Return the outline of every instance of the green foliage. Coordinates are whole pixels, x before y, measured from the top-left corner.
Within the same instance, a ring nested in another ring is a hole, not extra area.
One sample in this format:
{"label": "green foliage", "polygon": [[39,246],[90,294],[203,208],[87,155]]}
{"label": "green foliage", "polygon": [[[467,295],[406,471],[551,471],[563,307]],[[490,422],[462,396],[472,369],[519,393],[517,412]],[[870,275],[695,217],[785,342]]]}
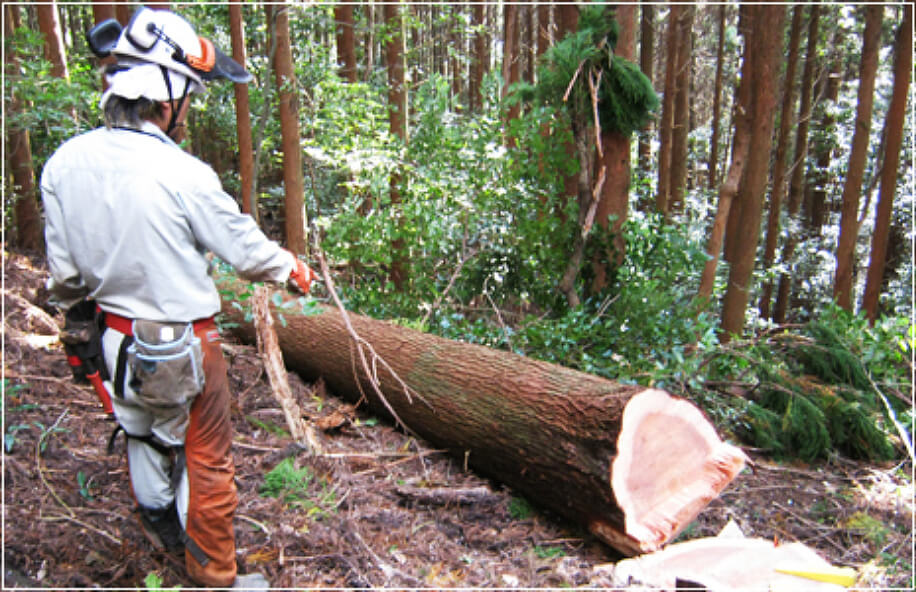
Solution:
{"label": "green foliage", "polygon": [[645,127],[652,112],[658,108],[659,101],[650,81],[634,63],[614,54],[619,29],[611,5],[595,3],[581,9],[578,29],[550,48],[543,54],[538,71],[538,82],[536,86],[521,84],[513,89],[516,94],[513,100],[534,101],[561,106],[569,111],[574,122],[583,125],[592,119],[592,97],[591,84],[597,84],[599,122],[603,131],[614,131],[627,135]]}
{"label": "green foliage", "polygon": [[288,457],[283,460],[266,475],[260,490],[261,496],[278,498],[285,503],[298,508],[305,509],[307,517],[319,519],[334,511],[336,494],[333,490],[328,488],[327,482],[323,479],[316,478],[308,467],[296,468],[293,458]]}
{"label": "green foliage", "polygon": [[151,592],[176,592],[182,589],[180,585],[172,588],[163,588],[163,580],[156,572],[150,572],[144,579],[144,583],[145,589]]}
{"label": "green foliage", "polygon": [[525,499],[521,497],[513,497],[509,502],[508,507],[509,515],[516,520],[526,520],[532,517],[535,511],[533,506]]}

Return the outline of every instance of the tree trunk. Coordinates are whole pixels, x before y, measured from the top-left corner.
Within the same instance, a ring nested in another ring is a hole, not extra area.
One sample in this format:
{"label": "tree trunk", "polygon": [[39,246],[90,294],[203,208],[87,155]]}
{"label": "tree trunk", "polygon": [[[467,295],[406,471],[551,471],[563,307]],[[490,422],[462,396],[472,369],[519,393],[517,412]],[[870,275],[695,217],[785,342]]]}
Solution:
{"label": "tree trunk", "polygon": [[754,59],[754,70],[751,74],[754,86],[750,146],[743,180],[737,197],[741,205],[738,227],[742,235],[742,240],[733,242],[736,246],[735,256],[730,267],[728,285],[723,302],[721,327],[724,341],[743,331],[745,317],[760,231],[760,224],[767,182],[777,95],[779,63],[782,53],[783,25],[785,13],[785,6],[769,5],[751,8],[755,12],[753,42],[759,58]]}
{"label": "tree trunk", "polygon": [[56,2],[36,4],[39,26],[44,39],[44,51],[45,57],[51,64],[51,75],[55,77],[69,80],[69,75]]}
{"label": "tree trunk", "polygon": [[[234,90],[236,105],[236,113],[239,165],[241,192],[241,208],[242,212],[256,216],[257,211],[253,204],[252,192],[253,188],[254,162],[248,84],[234,84]],[[243,66],[246,62],[246,54],[242,8],[240,4],[229,4],[230,31],[233,59]]]}
{"label": "tree trunk", "polygon": [[676,71],[678,60],[678,25],[682,8],[679,4],[672,4],[669,9],[666,39],[666,62],[661,120],[659,128],[658,184],[657,189],[656,210],[667,218],[670,208],[671,189],[670,184],[670,171],[672,164],[673,154],[672,150],[676,88]]}
{"label": "tree trunk", "polygon": [[[603,261],[610,261],[612,267],[622,263],[625,251],[625,241],[620,230],[628,215],[631,164],[630,159],[631,137],[614,131],[602,131],[601,137],[602,151],[595,171],[605,170],[605,180],[596,210],[595,220],[602,229],[607,229],[610,224],[614,236],[614,253],[596,254],[592,264],[594,275],[590,292],[597,294],[605,288],[608,282],[608,268]],[[635,57],[636,33],[636,3],[616,5],[616,16],[620,29],[615,54],[632,62]]]}
{"label": "tree trunk", "polygon": [[[810,9],[806,60],[803,72],[793,169],[788,191],[787,214],[791,221],[798,216],[803,197],[803,187],[808,149],[808,133],[813,105],[813,97],[814,72],[818,54],[818,37],[820,14],[820,6],[812,5]],[[780,276],[773,319],[777,323],[785,323],[788,311],[794,273],[784,273]],[[794,252],[800,238],[794,233],[790,233],[783,247],[782,261],[785,266],[794,266]]]}
{"label": "tree trunk", "polygon": [[[641,4],[640,37],[640,69],[650,82],[653,82],[654,63],[654,56],[655,6],[651,4]],[[640,171],[647,176],[650,172],[651,158],[651,147],[650,140],[652,123],[639,133],[638,150],[638,163]]]}
{"label": "tree trunk", "polygon": [[[397,325],[349,314],[346,322],[338,310],[326,306],[318,315],[303,316],[284,312],[285,323],[274,324],[287,366],[309,380],[321,377],[335,394],[354,402],[367,401],[373,412],[397,419],[407,430],[452,453],[476,471],[516,489],[525,498],[583,526],[611,546],[628,555],[656,550],[686,526],[741,470],[746,459],[740,450],[721,441],[702,413],[690,403],[657,390],[627,385],[511,353],[436,337]],[[235,334],[252,343],[254,331],[240,310],[226,300],[222,309],[238,327]],[[365,373],[377,362],[377,392]],[[221,290],[244,289],[243,283],[222,283]],[[380,358],[359,362],[374,353]],[[362,340],[358,346],[353,333]]]}
{"label": "tree trunk", "polygon": [[[273,12],[276,40],[275,71],[277,85],[283,156],[283,169],[285,200],[284,201],[286,245],[295,254],[306,254],[304,202],[304,187],[298,113],[298,94],[290,44],[288,7],[274,7]],[[272,9],[269,5],[264,9]]]}
{"label": "tree trunk", "polygon": [[690,79],[690,64],[692,49],[692,29],[695,7],[682,5],[677,28],[677,51],[673,124],[671,140],[671,161],[669,171],[670,178],[669,185],[668,211],[682,209],[687,186],[688,170],[688,140],[690,129],[690,95],[689,91]]}
{"label": "tree trunk", "polygon": [[[744,55],[741,64],[741,76],[736,98],[734,136],[732,144],[732,158],[724,181],[719,189],[717,209],[707,244],[706,252],[709,257],[705,264],[698,292],[699,299],[708,300],[712,297],[718,263],[723,251],[723,246],[734,203],[742,180],[750,146],[752,107],[754,61],[759,58],[751,44],[753,32],[745,27]],[[744,15],[748,8],[742,8],[742,20]]]}
{"label": "tree trunk", "polygon": [[723,4],[718,6],[718,37],[716,59],[716,71],[714,85],[710,147],[708,161],[708,187],[711,189],[715,188],[718,182],[718,160],[722,93],[724,61],[725,57],[724,50],[726,15],[726,6]]}
{"label": "tree trunk", "polygon": [[337,59],[341,78],[351,83],[357,82],[357,70],[354,27],[353,4],[344,2],[336,4],[334,10],[337,32]]}
{"label": "tree trunk", "polygon": [[[791,27],[781,110],[780,125],[772,176],[772,185],[768,216],[763,263],[765,270],[769,270],[774,263],[780,228],[779,223],[786,181],[788,144],[793,126],[792,112],[795,98],[795,80],[802,26],[803,6],[795,6]],[[761,318],[770,318],[773,283],[768,279],[763,286],[758,308]]]}
{"label": "tree trunk", "polygon": [[899,159],[903,136],[906,112],[906,105],[912,67],[913,51],[913,5],[905,5],[904,10],[904,18],[898,30],[895,51],[894,84],[890,104],[888,108],[884,152],[884,163],[881,171],[879,200],[878,200],[875,225],[871,246],[871,257],[868,269],[862,306],[870,322],[874,324],[878,316],[879,306],[879,297],[883,282],[890,223],[898,175]]}
{"label": "tree trunk", "polygon": [[[5,138],[12,177],[15,200],[13,209],[16,227],[16,244],[24,249],[37,252],[43,250],[42,221],[38,205],[38,198],[34,172],[29,134],[27,129],[7,123],[7,137]],[[19,6],[5,3],[4,33],[5,39],[10,39],[19,25]],[[5,56],[5,66],[7,74],[13,81],[18,75],[20,57],[12,51],[6,51]],[[20,113],[25,107],[14,93],[10,93],[11,98],[7,108],[9,113]]]}
{"label": "tree trunk", "polygon": [[[384,18],[389,30],[388,38],[385,44],[385,55],[388,77],[389,129],[392,136],[397,137],[406,145],[408,140],[407,121],[407,91],[404,64],[404,40],[401,23],[401,2],[385,3],[383,8]],[[392,261],[389,277],[396,289],[401,290],[407,281],[407,265],[404,238],[395,238],[391,243]],[[399,212],[401,199],[400,188],[401,180],[400,173],[396,171],[391,174],[390,185],[390,202],[395,211]]]}
{"label": "tree trunk", "polygon": [[866,15],[863,45],[860,63],[860,76],[857,101],[857,111],[848,168],[842,196],[842,205],[840,231],[836,254],[836,267],[834,285],[834,298],[839,306],[848,311],[852,311],[853,303],[855,256],[855,248],[859,230],[858,213],[871,126],[872,108],[874,97],[874,90],[878,59],[881,23],[884,9],[882,5],[867,5],[865,9]]}
{"label": "tree trunk", "polygon": [[[520,72],[519,57],[519,49],[518,4],[508,3],[504,5],[504,51],[502,72],[504,84],[501,97],[505,98],[511,85],[519,81]],[[510,147],[515,143],[509,131],[510,122],[518,117],[520,112],[520,104],[516,103],[508,109],[504,124],[506,145]]]}
{"label": "tree trunk", "polygon": [[475,30],[473,41],[473,47],[470,71],[468,98],[469,108],[472,113],[479,113],[483,107],[482,94],[483,77],[489,62],[487,53],[486,24],[486,5],[479,3],[475,3],[472,10],[473,26]]}

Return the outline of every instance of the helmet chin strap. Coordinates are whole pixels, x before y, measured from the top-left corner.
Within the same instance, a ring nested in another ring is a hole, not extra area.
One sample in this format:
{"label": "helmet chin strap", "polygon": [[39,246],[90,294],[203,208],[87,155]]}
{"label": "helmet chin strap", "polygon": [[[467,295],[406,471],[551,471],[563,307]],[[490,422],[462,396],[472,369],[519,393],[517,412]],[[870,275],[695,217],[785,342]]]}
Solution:
{"label": "helmet chin strap", "polygon": [[184,88],[180,97],[176,98],[174,97],[168,69],[163,66],[160,66],[169,96],[169,103],[171,107],[171,113],[169,122],[165,131],[166,135],[172,138],[172,132],[184,124],[178,125],[177,119],[184,104],[188,97],[188,91],[190,87],[190,80],[186,75]]}

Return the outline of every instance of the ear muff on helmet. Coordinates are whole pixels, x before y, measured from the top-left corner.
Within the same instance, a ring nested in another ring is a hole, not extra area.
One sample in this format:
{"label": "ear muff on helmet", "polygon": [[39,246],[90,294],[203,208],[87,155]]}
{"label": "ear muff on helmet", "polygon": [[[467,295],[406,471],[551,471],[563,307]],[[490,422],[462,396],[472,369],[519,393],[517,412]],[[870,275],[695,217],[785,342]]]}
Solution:
{"label": "ear muff on helmet", "polygon": [[114,19],[107,19],[94,26],[86,32],[86,40],[91,50],[97,57],[102,58],[109,56],[117,43],[122,31],[122,27],[118,21]]}

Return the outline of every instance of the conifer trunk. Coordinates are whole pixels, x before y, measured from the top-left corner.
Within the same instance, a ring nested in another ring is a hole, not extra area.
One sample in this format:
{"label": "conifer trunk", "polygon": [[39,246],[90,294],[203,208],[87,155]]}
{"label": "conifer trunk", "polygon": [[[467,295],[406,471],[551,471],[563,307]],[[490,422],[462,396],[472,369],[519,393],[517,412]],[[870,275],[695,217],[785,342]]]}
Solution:
{"label": "conifer trunk", "polygon": [[[803,199],[805,173],[809,139],[808,133],[813,104],[813,89],[818,50],[820,8],[817,4],[810,6],[806,60],[803,71],[796,138],[793,169],[789,185],[787,205],[787,213],[790,220],[797,218]],[[793,273],[782,273],[779,279],[775,306],[772,317],[777,324],[785,322],[788,312],[792,289]],[[785,266],[794,266],[794,253],[800,238],[794,233],[790,233],[783,246],[782,260]]]}
{"label": "conifer trunk", "polygon": [[888,109],[884,150],[885,158],[881,173],[881,183],[874,230],[871,246],[871,257],[868,269],[862,306],[872,325],[877,320],[879,308],[879,298],[883,282],[892,209],[897,181],[899,160],[904,128],[907,96],[909,87],[913,55],[912,30],[913,24],[912,5],[905,5],[904,10],[904,18],[898,30],[895,51],[894,84],[890,105]]}
{"label": "conifer trunk", "polygon": [[[354,402],[365,400],[374,412],[398,419],[409,431],[448,451],[473,470],[509,486],[530,501],[582,525],[611,546],[628,555],[655,550],[683,529],[741,470],[746,459],[740,450],[721,441],[701,412],[690,403],[658,390],[626,385],[515,354],[445,339],[358,315],[348,315],[349,326],[381,359],[374,366],[380,391],[373,390],[348,327],[338,310],[325,307],[317,315],[301,316],[281,308],[285,319],[274,323],[286,365],[308,379],[322,378],[334,394]],[[223,312],[237,325],[236,334],[248,342],[254,341],[254,329],[230,300],[223,300]],[[231,281],[221,285],[223,295],[243,286]]]}
{"label": "conifer trunk", "polygon": [[283,159],[285,234],[287,247],[294,253],[301,254],[306,252],[304,204],[304,186],[298,112],[298,95],[290,41],[289,18],[289,6],[264,7],[274,20],[274,34],[276,38],[276,52],[274,58],[274,65],[279,103],[279,116],[281,128]]}
{"label": "conifer trunk", "polygon": [[[793,125],[792,113],[795,97],[795,78],[802,28],[803,6],[795,6],[790,33],[789,46],[783,90],[779,132],[772,175],[773,179],[768,214],[764,254],[764,268],[768,270],[774,263],[780,228],[779,223],[785,191],[789,141]],[[758,306],[761,318],[770,318],[773,284],[772,280],[767,280],[764,284]]]}
{"label": "conifer trunk", "polygon": [[[254,155],[251,125],[249,93],[247,84],[236,83],[234,87],[236,120],[238,144],[239,170],[241,185],[241,212],[253,215],[257,221],[257,211],[253,203],[253,195]],[[233,3],[229,5],[231,43],[233,59],[240,64],[246,65],[246,54],[244,30],[244,22],[241,5]]]}
{"label": "conifer trunk", "polygon": [[782,50],[783,24],[785,12],[785,6],[768,5],[751,8],[755,14],[753,39],[754,51],[760,56],[754,60],[753,119],[751,125],[751,139],[746,166],[738,195],[740,209],[737,227],[743,235],[741,241],[735,240],[735,255],[729,271],[728,285],[723,302],[721,326],[724,340],[743,331],[746,311],[760,230],[760,224],[768,175],[778,80],[778,68]]}
{"label": "conifer trunk", "polygon": [[860,65],[860,76],[858,92],[856,117],[848,168],[842,196],[840,231],[836,253],[836,265],[834,285],[834,299],[839,306],[848,311],[852,311],[854,282],[855,250],[859,227],[858,216],[871,124],[874,90],[878,59],[881,23],[884,9],[883,5],[869,5],[865,7],[866,19]]}

